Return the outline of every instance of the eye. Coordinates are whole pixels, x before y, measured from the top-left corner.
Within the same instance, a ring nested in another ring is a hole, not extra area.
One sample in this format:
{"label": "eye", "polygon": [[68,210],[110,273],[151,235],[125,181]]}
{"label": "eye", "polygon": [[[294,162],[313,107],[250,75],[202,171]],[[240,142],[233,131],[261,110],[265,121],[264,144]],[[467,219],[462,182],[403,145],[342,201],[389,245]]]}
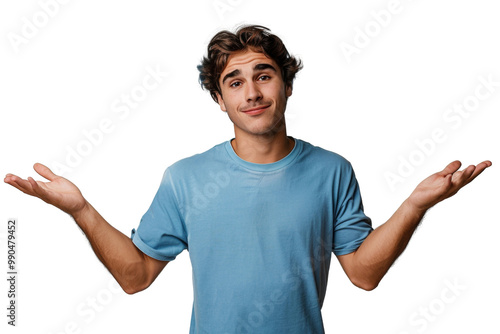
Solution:
{"label": "eye", "polygon": [[263,75],[259,77],[258,80],[261,81],[265,81],[270,79],[271,77],[267,75]]}
{"label": "eye", "polygon": [[230,87],[238,87],[242,84],[240,83],[242,82],[236,81],[232,83],[231,82]]}

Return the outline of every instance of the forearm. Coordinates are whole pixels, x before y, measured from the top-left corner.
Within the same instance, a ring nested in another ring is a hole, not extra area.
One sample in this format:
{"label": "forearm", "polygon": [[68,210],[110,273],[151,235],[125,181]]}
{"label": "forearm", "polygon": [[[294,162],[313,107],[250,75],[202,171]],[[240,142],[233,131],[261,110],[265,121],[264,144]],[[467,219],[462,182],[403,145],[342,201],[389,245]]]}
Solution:
{"label": "forearm", "polygon": [[362,285],[367,286],[371,289],[375,288],[386,273],[408,244],[410,239],[424,215],[425,211],[417,209],[406,200],[402,204],[387,222],[377,228],[369,235],[358,249],[353,255],[356,266],[352,269],[356,271],[352,275],[360,280]]}
{"label": "forearm", "polygon": [[113,227],[87,202],[86,206],[76,214],[73,214],[73,217],[86,236],[90,243],[92,248],[99,259],[115,278],[125,292],[130,293],[144,289],[147,281],[145,266],[144,255],[133,243],[130,238]]}

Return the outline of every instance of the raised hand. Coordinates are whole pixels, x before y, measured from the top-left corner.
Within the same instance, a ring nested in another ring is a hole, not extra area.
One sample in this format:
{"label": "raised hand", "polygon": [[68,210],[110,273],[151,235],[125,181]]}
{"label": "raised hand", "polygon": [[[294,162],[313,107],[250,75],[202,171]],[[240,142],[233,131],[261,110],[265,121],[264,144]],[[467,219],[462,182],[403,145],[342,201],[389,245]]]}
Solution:
{"label": "raised hand", "polygon": [[461,161],[454,161],[447,166],[443,171],[433,174],[421,182],[416,188],[407,200],[419,210],[426,210],[445,199],[450,197],[457,193],[460,189],[472,181],[487,168],[493,164],[489,161],[484,161],[476,166],[472,165],[468,166],[465,170],[458,171],[461,166]]}
{"label": "raised hand", "polygon": [[34,166],[35,171],[40,175],[49,180],[50,182],[35,181],[34,179],[30,177],[26,180],[12,174],[7,174],[4,181],[12,186],[29,195],[37,197],[71,215],[75,214],[82,210],[87,204],[79,189],[71,182],[63,177],[56,175],[47,167],[37,162]]}

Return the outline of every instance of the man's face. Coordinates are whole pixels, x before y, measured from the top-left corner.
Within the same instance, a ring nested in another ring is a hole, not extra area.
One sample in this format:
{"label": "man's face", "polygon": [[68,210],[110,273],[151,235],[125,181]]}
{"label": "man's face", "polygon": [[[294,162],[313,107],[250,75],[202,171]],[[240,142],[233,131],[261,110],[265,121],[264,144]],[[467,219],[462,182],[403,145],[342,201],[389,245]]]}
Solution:
{"label": "man's face", "polygon": [[249,50],[236,52],[229,57],[228,62],[219,79],[222,95],[217,94],[219,104],[222,110],[227,112],[230,119],[234,124],[236,136],[248,134],[253,135],[271,135],[284,129],[285,123],[284,115],[287,99],[292,93],[291,87],[286,87],[281,75],[281,71],[277,64],[263,53]]}

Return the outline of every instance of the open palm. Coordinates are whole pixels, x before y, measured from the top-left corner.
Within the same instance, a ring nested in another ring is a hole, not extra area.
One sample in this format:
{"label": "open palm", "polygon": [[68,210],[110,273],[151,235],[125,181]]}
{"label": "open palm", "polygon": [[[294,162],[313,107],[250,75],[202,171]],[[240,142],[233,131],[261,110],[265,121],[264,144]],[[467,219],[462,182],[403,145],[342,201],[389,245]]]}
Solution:
{"label": "open palm", "polygon": [[51,182],[36,181],[32,178],[24,179],[12,174],[7,174],[4,181],[12,186],[29,195],[37,197],[48,203],[53,205],[71,215],[79,211],[85,207],[86,201],[78,188],[71,182],[63,177],[56,175],[47,167],[38,163],[34,165],[35,171],[42,176]]}
{"label": "open palm", "polygon": [[473,180],[488,167],[489,167],[493,164],[489,161],[484,161],[476,166],[472,165],[461,171],[458,171],[461,165],[461,161],[454,161],[447,166],[443,171],[433,174],[421,182],[412,193],[409,199],[415,207],[422,210],[426,210],[443,200],[452,196],[458,192],[463,187]]}

